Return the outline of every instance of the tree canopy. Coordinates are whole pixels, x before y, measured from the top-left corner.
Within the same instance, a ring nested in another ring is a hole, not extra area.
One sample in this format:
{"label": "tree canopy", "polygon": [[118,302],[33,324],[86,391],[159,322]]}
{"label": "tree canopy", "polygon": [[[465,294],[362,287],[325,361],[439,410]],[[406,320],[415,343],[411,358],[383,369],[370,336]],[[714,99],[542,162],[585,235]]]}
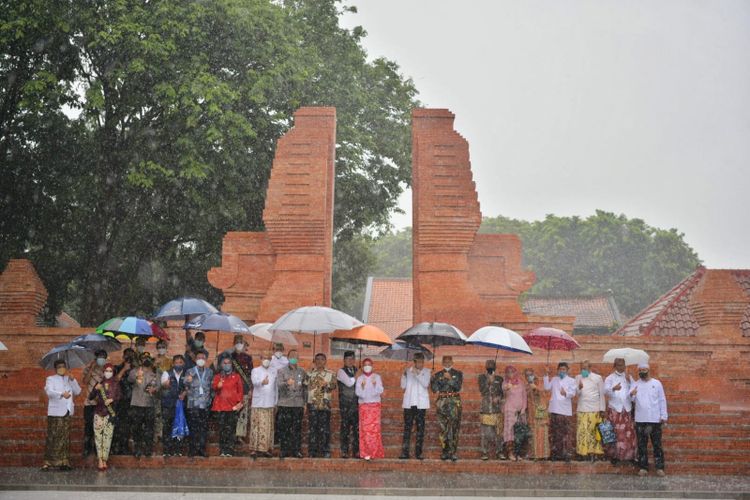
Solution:
{"label": "tree canopy", "polygon": [[336,0],[217,0],[210,2],[109,0],[57,2],[33,0],[0,0],[0,87],[0,163],[0,263],[21,255],[32,259],[48,289],[50,315],[64,307],[86,325],[121,313],[148,313],[165,300],[188,292],[219,302],[219,293],[207,284],[206,270],[219,264],[222,236],[229,230],[262,230],[262,208],[276,141],[291,125],[291,115],[301,106],[325,105],[338,108],[335,222],[337,246],[365,231],[383,231],[398,197],[410,178],[410,110],[417,105],[415,87],[391,60],[369,60],[361,44],[364,29],[341,29],[337,19],[347,8]]}

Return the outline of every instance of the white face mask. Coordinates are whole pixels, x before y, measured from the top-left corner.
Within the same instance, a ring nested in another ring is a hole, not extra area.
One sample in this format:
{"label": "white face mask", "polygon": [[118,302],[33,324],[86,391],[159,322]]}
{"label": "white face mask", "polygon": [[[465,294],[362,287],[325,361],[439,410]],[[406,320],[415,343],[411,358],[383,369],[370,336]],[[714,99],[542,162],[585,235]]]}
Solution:
{"label": "white face mask", "polygon": [[157,349],[158,354],[162,356],[166,355],[167,351],[167,349],[165,348],[161,348]]}
{"label": "white face mask", "polygon": [[136,346],[136,349],[138,353],[142,353],[145,352],[145,346]]}
{"label": "white face mask", "polygon": [[105,371],[104,374],[105,379],[111,379],[113,376],[113,372],[109,371]]}
{"label": "white face mask", "polygon": [[283,352],[281,351],[276,351],[274,354],[277,359],[281,358],[283,354]]}
{"label": "white face mask", "polygon": [[266,359],[262,360],[262,366],[266,368],[268,368],[270,365],[270,361],[269,359]]}
{"label": "white face mask", "polygon": [[204,367],[206,360],[204,359],[199,359],[197,360],[196,361],[196,365],[199,367]]}
{"label": "white face mask", "polygon": [[242,352],[244,348],[244,344],[242,343],[239,343],[235,344],[235,350],[238,352]]}
{"label": "white face mask", "polygon": [[444,365],[444,369],[445,371],[449,371],[452,367],[452,365]]}
{"label": "white face mask", "polygon": [[373,368],[371,365],[365,365],[363,368],[364,373],[368,374],[372,372]]}

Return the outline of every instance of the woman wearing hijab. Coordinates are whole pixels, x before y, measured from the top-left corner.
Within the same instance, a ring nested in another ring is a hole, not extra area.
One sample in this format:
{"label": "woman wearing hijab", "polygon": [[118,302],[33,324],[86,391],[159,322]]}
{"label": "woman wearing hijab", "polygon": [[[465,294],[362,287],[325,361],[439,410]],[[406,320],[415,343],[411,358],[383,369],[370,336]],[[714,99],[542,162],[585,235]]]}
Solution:
{"label": "woman wearing hijab", "polygon": [[508,366],[505,371],[505,380],[503,384],[503,391],[505,396],[504,411],[504,426],[503,435],[505,445],[508,449],[508,456],[510,460],[518,460],[514,448],[514,426],[518,419],[519,415],[525,415],[527,408],[527,395],[526,384],[522,381],[516,368],[512,366]]}
{"label": "woman wearing hijab", "polygon": [[114,378],[114,366],[110,363],[106,363],[103,368],[103,379],[96,384],[88,396],[89,400],[94,401],[94,410],[93,425],[94,439],[98,460],[98,468],[100,472],[106,470],[114,431],[116,402],[120,399],[119,383]]}
{"label": "woman wearing hijab", "polygon": [[360,457],[368,461],[373,458],[384,458],[384,452],[381,433],[381,395],[384,390],[380,375],[374,373],[372,360],[368,358],[363,361],[363,374],[357,378],[355,391],[358,398],[359,420],[359,445]]}

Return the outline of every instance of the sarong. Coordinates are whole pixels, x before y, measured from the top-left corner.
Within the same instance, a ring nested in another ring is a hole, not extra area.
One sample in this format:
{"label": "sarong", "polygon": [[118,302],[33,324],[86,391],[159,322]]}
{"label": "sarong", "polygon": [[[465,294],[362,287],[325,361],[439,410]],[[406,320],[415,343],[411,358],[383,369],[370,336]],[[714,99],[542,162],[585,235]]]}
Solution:
{"label": "sarong", "polygon": [[623,461],[630,461],[634,460],[636,455],[637,441],[634,424],[630,412],[624,410],[620,412],[616,412],[613,408],[608,408],[607,413],[607,417],[614,427],[617,439],[615,443],[607,445],[607,456],[611,459]]}
{"label": "sarong", "polygon": [[537,407],[533,412],[529,420],[529,424],[532,435],[529,440],[530,446],[530,452],[531,458],[538,459],[544,459],[549,458],[550,454],[549,437],[549,415],[545,407]]}
{"label": "sarong", "polygon": [[382,444],[381,427],[381,403],[360,403],[359,408],[359,452],[361,458],[369,457],[372,458],[384,458],[384,449]]}
{"label": "sarong", "polygon": [[551,458],[558,460],[569,460],[573,451],[573,441],[572,416],[567,416],[551,413],[550,416],[550,438]]}
{"label": "sarong", "polygon": [[250,412],[250,423],[249,446],[250,451],[266,453],[271,451],[273,447],[274,431],[274,407],[270,408],[252,408]]}
{"label": "sarong", "polygon": [[98,459],[107,462],[109,457],[111,444],[114,431],[114,419],[109,416],[94,415],[93,427],[94,431],[94,437]]}
{"label": "sarong", "polygon": [[70,448],[70,414],[61,417],[51,416],[47,416],[47,432],[44,465],[52,467],[70,466],[69,454]]}
{"label": "sarong", "polygon": [[603,455],[604,451],[600,440],[597,440],[597,426],[602,420],[597,412],[577,412],[576,453],[582,456],[587,456],[591,454],[598,455]]}

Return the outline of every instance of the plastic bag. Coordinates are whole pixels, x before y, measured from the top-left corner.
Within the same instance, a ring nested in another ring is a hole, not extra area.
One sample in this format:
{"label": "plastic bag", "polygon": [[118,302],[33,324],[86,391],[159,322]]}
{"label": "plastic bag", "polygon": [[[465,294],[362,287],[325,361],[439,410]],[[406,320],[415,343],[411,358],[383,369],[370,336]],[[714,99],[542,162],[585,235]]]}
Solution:
{"label": "plastic bag", "polygon": [[188,436],[189,436],[189,431],[184,410],[183,401],[178,399],[176,402],[175,411],[175,415],[172,427],[171,437],[180,440]]}

